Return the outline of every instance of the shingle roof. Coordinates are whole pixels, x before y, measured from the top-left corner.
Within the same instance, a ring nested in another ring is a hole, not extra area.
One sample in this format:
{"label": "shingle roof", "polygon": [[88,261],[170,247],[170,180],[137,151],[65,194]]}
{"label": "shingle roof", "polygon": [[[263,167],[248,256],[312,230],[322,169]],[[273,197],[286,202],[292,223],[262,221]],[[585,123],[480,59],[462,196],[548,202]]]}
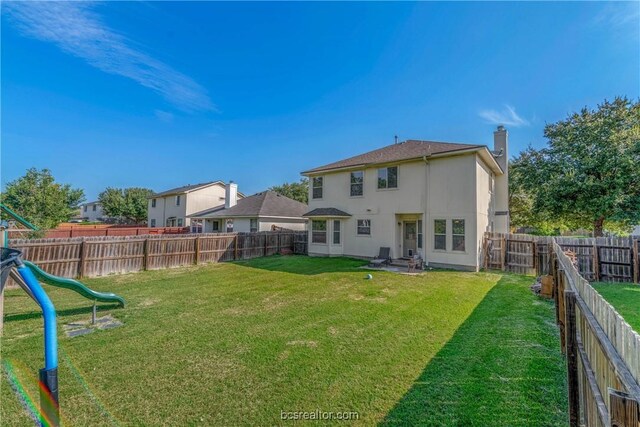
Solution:
{"label": "shingle roof", "polygon": [[343,211],[336,208],[330,208],[317,208],[312,210],[308,212],[303,215],[305,217],[350,217],[351,215]]}
{"label": "shingle roof", "polygon": [[150,197],[156,197],[174,194],[184,193],[195,190],[199,188],[209,186],[215,184],[219,184],[223,186],[225,184],[221,181],[213,181],[209,182],[196,184],[189,184],[184,186],[178,187],[157,193],[155,193]]}
{"label": "shingle roof", "polygon": [[458,151],[468,149],[481,148],[485,145],[478,145],[429,141],[408,140],[404,142],[387,146],[362,154],[308,170],[303,172],[303,174],[330,170],[340,168],[390,162],[418,158],[431,155]]}
{"label": "shingle roof", "polygon": [[281,195],[273,191],[269,190],[238,200],[236,205],[227,209],[221,206],[195,213],[188,216],[205,218],[214,217],[246,217],[250,216],[263,217],[301,217],[308,210],[308,206],[305,204]]}

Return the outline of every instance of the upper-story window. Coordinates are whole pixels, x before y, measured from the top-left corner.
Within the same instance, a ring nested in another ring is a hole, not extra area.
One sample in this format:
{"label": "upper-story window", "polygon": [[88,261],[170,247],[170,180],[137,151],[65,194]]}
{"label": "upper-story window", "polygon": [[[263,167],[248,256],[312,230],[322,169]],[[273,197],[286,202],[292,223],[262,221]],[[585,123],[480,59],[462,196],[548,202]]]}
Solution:
{"label": "upper-story window", "polygon": [[151,206],[153,208],[157,207],[156,206],[156,199],[154,199],[156,198],[152,199]]}
{"label": "upper-story window", "polygon": [[378,169],[378,189],[384,189],[397,188],[398,184],[398,166],[389,167],[383,168]]}
{"label": "upper-story window", "polygon": [[323,177],[313,177],[312,180],[312,198],[315,199],[321,199],[323,196]]}
{"label": "upper-story window", "polygon": [[355,196],[363,196],[363,183],[364,171],[354,171],[356,172],[351,172],[350,177],[350,196],[354,197]]}
{"label": "upper-story window", "polygon": [[84,207],[84,212],[87,212],[88,208],[88,207],[86,204]]}
{"label": "upper-story window", "polygon": [[181,202],[181,195],[177,195],[176,198],[176,206],[180,206]]}

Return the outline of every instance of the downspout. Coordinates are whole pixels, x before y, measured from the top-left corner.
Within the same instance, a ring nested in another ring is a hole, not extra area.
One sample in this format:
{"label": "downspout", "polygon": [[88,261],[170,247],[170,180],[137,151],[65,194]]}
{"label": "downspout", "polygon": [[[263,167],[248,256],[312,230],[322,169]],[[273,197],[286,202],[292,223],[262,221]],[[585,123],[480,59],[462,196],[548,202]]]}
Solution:
{"label": "downspout", "polygon": [[429,228],[428,203],[428,187],[430,184],[430,176],[429,178],[430,170],[429,165],[428,156],[424,155],[422,159],[425,165],[425,184],[423,210],[423,214],[422,247],[424,263],[428,266],[427,251],[427,245],[430,240],[427,237],[427,231]]}

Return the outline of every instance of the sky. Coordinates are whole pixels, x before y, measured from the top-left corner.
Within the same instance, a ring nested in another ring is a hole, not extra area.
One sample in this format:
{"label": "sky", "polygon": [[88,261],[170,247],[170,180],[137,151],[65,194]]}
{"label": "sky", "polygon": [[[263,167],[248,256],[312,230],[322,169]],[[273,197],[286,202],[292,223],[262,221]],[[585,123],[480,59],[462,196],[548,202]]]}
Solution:
{"label": "sky", "polygon": [[340,2],[98,2],[3,2],[1,8],[1,186],[23,175],[29,167],[49,168],[57,180],[84,189],[88,200],[94,200],[105,187],[147,187],[157,191],[211,180],[235,181],[246,195],[280,184],[299,180],[301,171],[388,145],[399,139],[418,139],[492,145],[494,127],[502,123],[508,128],[511,157],[528,146],[544,147],[544,124],[564,119],[570,113],[617,96],[640,99],[640,2],[445,2],[394,3]]}

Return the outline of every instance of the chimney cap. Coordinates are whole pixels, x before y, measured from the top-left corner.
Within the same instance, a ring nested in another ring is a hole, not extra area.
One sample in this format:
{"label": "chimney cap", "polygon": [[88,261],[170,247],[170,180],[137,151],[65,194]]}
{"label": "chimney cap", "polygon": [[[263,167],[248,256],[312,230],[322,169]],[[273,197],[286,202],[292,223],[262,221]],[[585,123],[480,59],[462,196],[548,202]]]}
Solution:
{"label": "chimney cap", "polygon": [[505,129],[504,125],[498,125],[497,127],[497,131],[504,131]]}

